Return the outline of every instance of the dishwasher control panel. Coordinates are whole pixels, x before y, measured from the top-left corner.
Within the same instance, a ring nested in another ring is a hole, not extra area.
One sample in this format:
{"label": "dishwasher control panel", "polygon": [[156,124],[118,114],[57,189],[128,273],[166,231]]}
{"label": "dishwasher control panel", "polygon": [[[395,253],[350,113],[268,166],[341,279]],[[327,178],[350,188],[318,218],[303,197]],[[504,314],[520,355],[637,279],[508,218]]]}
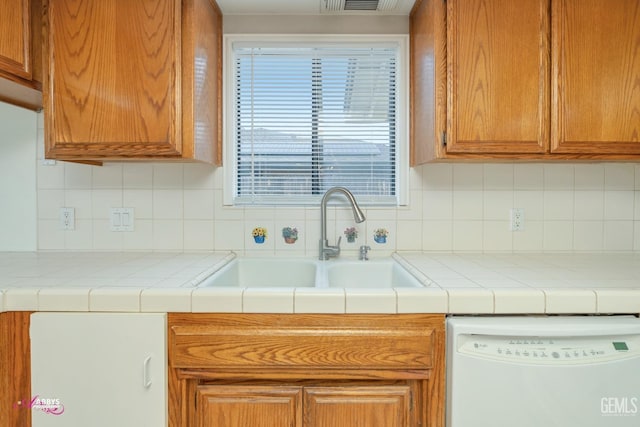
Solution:
{"label": "dishwasher control panel", "polygon": [[457,351],[462,354],[483,358],[521,363],[544,364],[556,364],[561,365],[605,362],[640,356],[640,335],[610,336],[568,337],[502,336],[474,334],[462,334],[457,337]]}

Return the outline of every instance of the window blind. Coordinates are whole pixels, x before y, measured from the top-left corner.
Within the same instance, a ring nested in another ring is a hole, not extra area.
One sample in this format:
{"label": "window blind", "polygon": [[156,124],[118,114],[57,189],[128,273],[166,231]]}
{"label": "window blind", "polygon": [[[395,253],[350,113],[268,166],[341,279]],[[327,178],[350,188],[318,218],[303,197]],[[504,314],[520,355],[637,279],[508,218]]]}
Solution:
{"label": "window blind", "polygon": [[315,203],[328,188],[339,185],[349,188],[364,204],[397,204],[397,166],[396,145],[397,63],[398,47],[393,45],[373,46],[345,46],[337,44],[329,46],[249,46],[239,43],[233,45],[234,62],[235,156],[236,161],[234,203],[266,204],[271,202],[300,204]]}

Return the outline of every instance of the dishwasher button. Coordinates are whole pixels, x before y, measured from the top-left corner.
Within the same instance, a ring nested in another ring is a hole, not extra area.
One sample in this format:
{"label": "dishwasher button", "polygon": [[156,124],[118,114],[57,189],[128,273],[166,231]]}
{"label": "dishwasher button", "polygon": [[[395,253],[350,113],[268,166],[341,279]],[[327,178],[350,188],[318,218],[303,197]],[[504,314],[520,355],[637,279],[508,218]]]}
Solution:
{"label": "dishwasher button", "polygon": [[557,358],[556,359],[560,357],[559,353],[557,352],[552,352],[552,354],[553,358]]}

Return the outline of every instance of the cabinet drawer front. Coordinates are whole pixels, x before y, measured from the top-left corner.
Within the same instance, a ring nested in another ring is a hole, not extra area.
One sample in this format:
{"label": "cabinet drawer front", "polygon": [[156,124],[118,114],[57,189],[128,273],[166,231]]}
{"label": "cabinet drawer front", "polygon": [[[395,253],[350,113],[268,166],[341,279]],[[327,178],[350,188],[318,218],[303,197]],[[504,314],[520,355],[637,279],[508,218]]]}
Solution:
{"label": "cabinet drawer front", "polygon": [[[211,322],[198,324],[170,324],[170,354],[171,366],[177,368],[259,369],[272,368],[343,369],[347,368],[370,369],[429,369],[433,364],[434,327],[428,324],[403,326],[399,318],[376,322],[373,315],[369,326],[360,321],[350,326],[347,319],[324,317],[327,322],[304,322],[309,316],[298,317],[298,325],[293,322],[265,324],[215,324]],[[268,316],[253,315],[268,322]],[[367,318],[357,315],[355,319]]]}

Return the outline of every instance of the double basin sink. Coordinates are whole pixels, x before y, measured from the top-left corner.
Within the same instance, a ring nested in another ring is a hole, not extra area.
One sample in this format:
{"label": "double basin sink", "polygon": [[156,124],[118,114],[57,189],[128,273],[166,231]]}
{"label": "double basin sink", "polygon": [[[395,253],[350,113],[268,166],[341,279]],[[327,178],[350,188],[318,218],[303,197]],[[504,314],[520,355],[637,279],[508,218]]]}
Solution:
{"label": "double basin sink", "polygon": [[374,259],[367,261],[344,260],[340,259],[326,261],[292,258],[283,259],[279,258],[235,258],[197,286],[202,287],[239,287],[246,288],[265,287],[308,288],[312,287],[323,288],[376,288],[421,287],[425,286],[425,280],[411,273],[393,258]]}

